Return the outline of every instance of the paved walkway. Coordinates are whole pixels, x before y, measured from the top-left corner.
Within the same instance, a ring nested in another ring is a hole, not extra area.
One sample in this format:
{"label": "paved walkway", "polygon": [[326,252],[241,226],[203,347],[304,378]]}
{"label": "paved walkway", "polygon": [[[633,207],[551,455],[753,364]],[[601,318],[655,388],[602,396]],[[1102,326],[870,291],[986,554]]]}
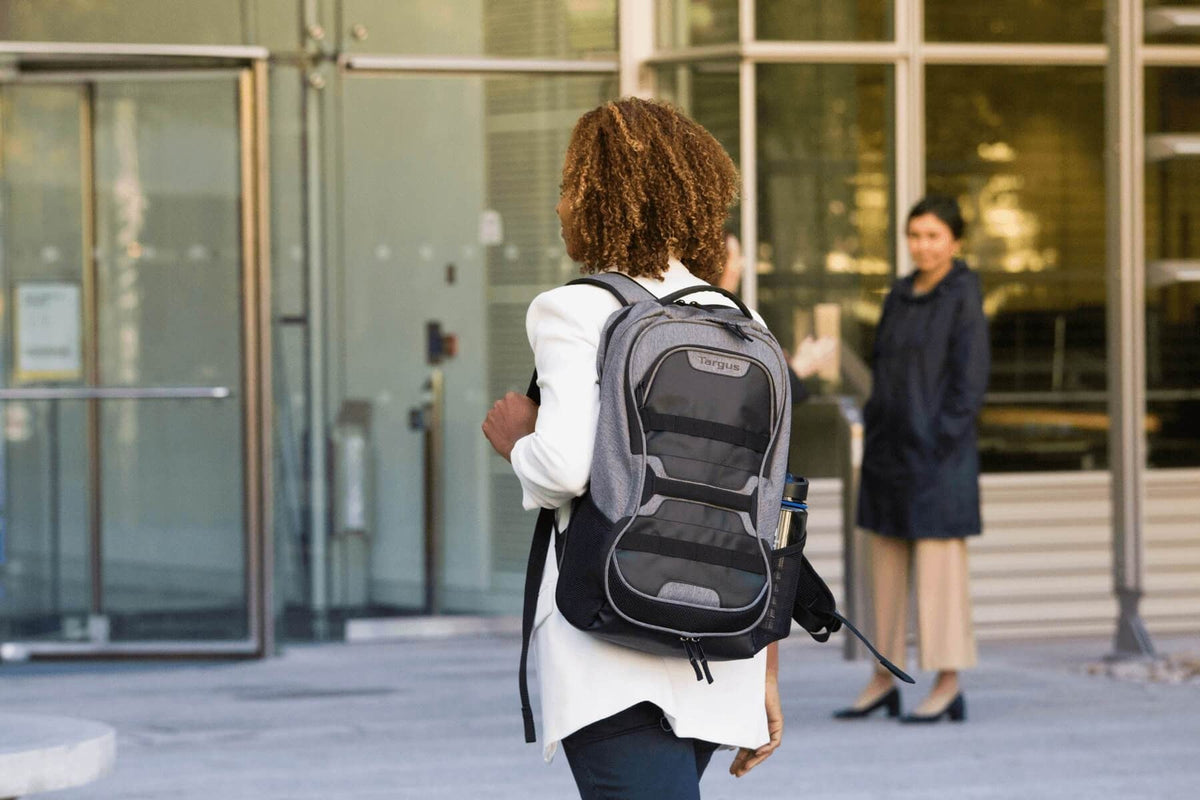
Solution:
{"label": "paved walkway", "polygon": [[[291,647],[281,659],[211,664],[0,664],[0,709],[11,712],[83,716],[108,723],[118,730],[118,763],[113,775],[88,787],[56,793],[55,798],[179,799],[475,798],[525,800],[575,796],[565,759],[544,766],[537,747],[522,743],[515,674],[519,642],[509,635],[400,643]],[[761,798],[863,800],[937,798],[1192,800],[1200,795],[1200,681],[1174,685],[1128,682],[1085,673],[1085,666],[1107,652],[1106,640],[982,645],[982,666],[966,679],[970,720],[965,724],[906,728],[882,719],[838,723],[827,714],[853,695],[867,672],[866,664],[841,662],[838,648],[795,638],[784,643],[782,683],[788,725],[782,750],[740,782],[724,772],[729,757],[719,753],[702,785],[706,800]],[[1157,641],[1162,651],[1200,653],[1200,638]],[[918,701],[931,676],[921,675],[918,687],[905,690],[906,708]]]}

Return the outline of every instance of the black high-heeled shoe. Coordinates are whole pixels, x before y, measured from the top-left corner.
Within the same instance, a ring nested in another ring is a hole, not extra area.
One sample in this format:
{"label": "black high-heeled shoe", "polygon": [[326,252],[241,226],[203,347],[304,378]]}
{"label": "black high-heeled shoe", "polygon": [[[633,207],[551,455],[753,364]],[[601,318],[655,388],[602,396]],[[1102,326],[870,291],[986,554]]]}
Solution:
{"label": "black high-heeled shoe", "polygon": [[948,704],[939,711],[932,714],[907,714],[901,717],[899,721],[906,724],[917,723],[932,723],[940,721],[944,717],[948,717],[949,721],[958,722],[966,721],[966,707],[964,695],[959,691]]}
{"label": "black high-heeled shoe", "polygon": [[897,687],[892,687],[889,691],[864,708],[849,707],[838,710],[833,713],[834,719],[856,719],[865,717],[882,707],[886,707],[888,717],[894,718],[900,716],[901,706],[900,692]]}

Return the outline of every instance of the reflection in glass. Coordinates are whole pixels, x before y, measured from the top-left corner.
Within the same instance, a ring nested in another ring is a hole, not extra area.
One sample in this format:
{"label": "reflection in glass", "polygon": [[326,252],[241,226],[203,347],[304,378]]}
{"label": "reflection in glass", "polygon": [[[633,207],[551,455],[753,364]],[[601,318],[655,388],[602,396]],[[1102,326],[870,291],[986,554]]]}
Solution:
{"label": "reflection in glass", "polygon": [[[927,70],[927,189],[957,197],[968,223],[964,249],[968,261],[983,279],[986,311],[991,322],[993,367],[989,389],[993,396],[982,417],[981,444],[985,470],[1100,468],[1105,460],[1107,424],[1103,398],[1107,387],[1105,290],[1104,103],[1102,68],[937,66]],[[1001,400],[1008,393],[1018,393],[1013,400]]]}
{"label": "reflection in glass", "polygon": [[0,40],[43,42],[151,42],[159,44],[220,45],[241,44],[248,39],[243,13],[244,0],[207,0],[201,3],[194,0],[0,0]]}
{"label": "reflection in glass", "polygon": [[823,0],[758,0],[756,6],[756,38],[763,40],[879,41],[892,38],[894,34],[894,19],[893,0],[840,0],[834,3]]}
{"label": "reflection in glass", "polygon": [[402,54],[514,57],[521,58],[573,58],[616,53],[616,0],[440,0],[436,2],[405,2],[399,12],[396,0],[344,0],[340,5],[344,48],[347,52]]}
{"label": "reflection in glass", "polygon": [[377,487],[369,580],[370,607],[393,610],[419,608],[424,599],[423,548],[423,433],[412,428],[410,411],[421,406],[430,369],[423,346],[428,321],[440,322],[445,333],[457,335],[458,354],[442,364],[446,390],[444,597],[449,610],[513,610],[520,606],[519,579],[527,562],[530,517],[520,509],[520,487],[512,472],[479,435],[479,425],[492,401],[509,391],[525,391],[533,366],[525,329],[525,312],[534,295],[577,276],[577,266],[566,256],[555,211],[566,144],[578,116],[616,95],[616,76],[471,76],[352,77],[345,82],[344,258],[338,274],[346,313],[332,332],[334,352],[341,352],[345,396],[371,400]]}
{"label": "reflection in glass", "polygon": [[738,67],[734,61],[723,61],[663,67],[656,72],[657,84],[656,96],[678,106],[708,130],[728,152],[736,165],[740,164],[739,85]]}
{"label": "reflection in glass", "polygon": [[[270,68],[269,132],[271,225],[271,287],[275,322],[272,333],[272,388],[274,392],[275,459],[274,468],[274,535],[275,597],[278,611],[301,605],[310,592],[310,574],[304,557],[309,525],[306,499],[311,492],[306,454],[309,405],[305,382],[308,368],[306,276],[303,169],[303,94],[306,84],[301,67],[277,64]],[[293,617],[278,613],[283,630],[279,639],[288,638]],[[301,615],[301,631],[307,620]]]}
{"label": "reflection in glass", "polygon": [[487,208],[500,214],[504,244],[491,246],[485,251],[489,283],[493,285],[551,286],[574,277],[576,267],[565,257],[554,207],[557,203],[563,155],[576,118],[615,95],[617,87],[615,76],[569,79],[492,78],[484,82],[481,132],[484,136],[486,173],[479,176],[485,183]]}
{"label": "reflection in glass", "polygon": [[[661,67],[656,73],[657,97],[679,107],[713,134],[740,170],[740,132],[739,117],[740,87],[737,63],[732,60]],[[729,236],[741,237],[741,206],[740,197],[731,208],[725,224]]]}
{"label": "reflection in glass", "polygon": [[[575,121],[585,112],[616,96],[618,87],[615,75],[598,77],[494,78],[484,81],[485,114],[480,131],[486,168],[481,178],[479,201],[502,219],[504,241],[484,247],[488,292],[506,292],[504,297],[486,305],[486,398],[494,399],[513,389],[524,393],[533,366],[524,322],[527,303],[538,293],[577,277],[579,267],[566,256],[556,212],[563,159]],[[517,482],[510,468],[489,455],[489,463],[502,469],[491,473],[488,501],[492,517],[484,524],[491,532],[489,568],[496,574],[523,574],[526,565],[530,518],[519,508]],[[464,442],[463,449],[478,447],[478,419],[469,416],[463,423],[473,433],[469,444]],[[481,420],[483,408],[472,409]],[[482,493],[483,485],[471,490]]]}
{"label": "reflection in glass", "polygon": [[964,3],[959,0],[925,0],[925,33],[927,40],[934,42],[1060,43],[1100,43],[1104,41],[1104,0],[993,0],[987,3]]}
{"label": "reflection in glass", "polygon": [[1147,13],[1145,21],[1145,39],[1147,43],[1158,44],[1200,44],[1200,39],[1194,29],[1179,30],[1172,22],[1169,16],[1156,13],[1155,11],[1176,8],[1193,10],[1200,5],[1200,0],[1144,0],[1144,7]]}
{"label": "reflection in glass", "polygon": [[739,33],[738,0],[657,0],[657,29],[658,47],[667,49],[738,42]]}
{"label": "reflection in glass", "polygon": [[[0,639],[77,639],[85,636],[92,591],[89,557],[89,507],[85,488],[87,483],[86,410],[83,403],[37,402],[6,402],[0,406]],[[82,161],[84,91],[80,86],[0,85],[0,288],[0,307],[6,323],[17,312],[18,286],[36,284],[78,288],[82,285],[83,249],[78,223],[84,211]],[[7,388],[21,385],[15,358],[14,325],[0,327],[0,384]]]}
{"label": "reflection in glass", "polygon": [[[760,311],[785,348],[791,350],[807,335],[837,335],[842,341],[842,374],[862,373],[894,267],[892,69],[886,66],[798,65],[763,65],[758,68],[758,209],[760,246],[757,259]],[[822,373],[822,386],[840,391],[866,393],[866,385],[840,385],[837,366]]]}
{"label": "reflection in glass", "polygon": [[[236,80],[106,83],[95,89],[96,276],[98,384],[106,386],[225,386],[241,397],[242,371],[241,283],[242,279],[240,162]],[[238,639],[247,636],[245,557],[243,414],[239,400],[217,401],[106,401],[100,404],[100,480],[104,610],[111,620],[113,640],[178,639]]]}
{"label": "reflection in glass", "polygon": [[[1145,184],[1147,264],[1147,385],[1150,413],[1162,428],[1149,437],[1151,464],[1159,466],[1200,466],[1200,282],[1179,279],[1200,273],[1200,159],[1155,160],[1148,165]],[[1200,134],[1200,70],[1193,68],[1147,69],[1146,84],[1146,128],[1149,133]]]}
{"label": "reflection in glass", "polygon": [[[116,387],[223,386],[240,399],[242,382],[240,152],[236,79],[106,82],[91,86],[22,85],[0,89],[0,147],[5,167],[0,222],[0,265],[6,315],[34,320],[24,288],[33,284],[52,296],[66,292],[96,302],[94,315],[81,301],[45,323],[47,330],[78,330],[80,355],[72,366],[30,367],[30,356],[11,338],[32,330],[22,323],[5,329],[0,383],[47,387]],[[0,548],[0,586],[6,594],[0,636],[86,639],[106,626],[90,626],[88,614],[102,613],[112,641],[242,639],[248,635],[242,404],[238,398],[221,401],[132,400],[7,402],[3,404],[3,538]],[[99,531],[99,587],[92,584],[93,531]],[[99,517],[93,515],[92,497],[99,495]]]}

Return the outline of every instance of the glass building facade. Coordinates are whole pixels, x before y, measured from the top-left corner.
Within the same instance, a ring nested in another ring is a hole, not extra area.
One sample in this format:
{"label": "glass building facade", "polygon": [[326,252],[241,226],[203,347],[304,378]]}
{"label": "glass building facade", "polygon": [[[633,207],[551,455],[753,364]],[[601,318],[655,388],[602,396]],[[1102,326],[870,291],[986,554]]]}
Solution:
{"label": "glass building facade", "polygon": [[[523,315],[533,295],[574,277],[554,212],[566,139],[581,112],[628,92],[661,97],[680,105],[718,136],[742,171],[743,193],[728,222],[748,260],[743,292],[789,349],[810,333],[838,337],[839,362],[811,382],[818,398],[794,412],[812,447],[793,445],[796,467],[833,488],[840,475],[820,435],[835,404],[865,399],[874,330],[891,281],[908,271],[902,216],[925,190],[956,196],[968,221],[963,254],[982,277],[995,361],[979,438],[998,528],[1022,487],[1058,486],[1037,513],[1065,517],[1104,494],[1110,459],[1110,342],[1108,107],[1115,84],[1103,0],[998,0],[985,6],[934,0],[456,0],[434,3],[356,0],[0,0],[0,386],[5,434],[0,439],[0,640],[54,655],[118,652],[263,654],[277,641],[341,637],[346,619],[429,612],[508,614],[518,610],[532,516],[520,510],[517,480],[478,433],[493,399],[525,388],[531,367]],[[1161,628],[1196,630],[1200,593],[1185,587],[1200,565],[1200,458],[1200,38],[1200,3],[1134,2],[1141,37],[1136,65],[1144,125],[1133,142],[1146,161],[1137,215],[1143,238],[1145,461],[1162,546],[1146,586]],[[1062,537],[1062,556],[1093,548],[1096,572],[1079,597],[1106,598],[1106,544]],[[1037,537],[1015,537],[993,555],[1036,562]],[[1019,580],[996,576],[998,598]]]}

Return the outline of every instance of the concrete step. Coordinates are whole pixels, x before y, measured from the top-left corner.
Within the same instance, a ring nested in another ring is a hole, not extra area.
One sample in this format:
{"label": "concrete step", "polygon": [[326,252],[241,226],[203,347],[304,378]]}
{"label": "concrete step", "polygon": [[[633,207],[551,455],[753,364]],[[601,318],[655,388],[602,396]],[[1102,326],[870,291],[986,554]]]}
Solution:
{"label": "concrete step", "polygon": [[0,713],[0,798],[14,798],[85,785],[102,777],[110,772],[115,761],[116,747],[115,731],[109,726],[91,721],[66,717]]}

